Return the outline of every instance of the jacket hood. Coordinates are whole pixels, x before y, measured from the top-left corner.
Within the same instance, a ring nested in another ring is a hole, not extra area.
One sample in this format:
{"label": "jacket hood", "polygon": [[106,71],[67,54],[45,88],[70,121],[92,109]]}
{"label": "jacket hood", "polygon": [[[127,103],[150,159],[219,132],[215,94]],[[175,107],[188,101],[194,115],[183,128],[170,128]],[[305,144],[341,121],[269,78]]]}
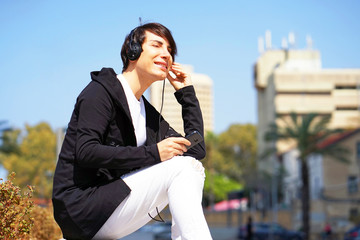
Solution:
{"label": "jacket hood", "polygon": [[115,92],[120,87],[123,91],[122,87],[117,78],[117,74],[115,72],[112,68],[103,68],[99,71],[95,71],[91,72],[91,79],[101,84],[110,94],[113,98],[116,95]]}
{"label": "jacket hood", "polygon": [[113,69],[111,68],[103,68],[99,71],[95,71],[91,72],[91,79],[104,87],[114,101],[116,105],[123,109],[130,118],[131,119],[130,114],[129,105],[128,107],[127,102],[124,90],[120,82],[117,77],[117,75]]}

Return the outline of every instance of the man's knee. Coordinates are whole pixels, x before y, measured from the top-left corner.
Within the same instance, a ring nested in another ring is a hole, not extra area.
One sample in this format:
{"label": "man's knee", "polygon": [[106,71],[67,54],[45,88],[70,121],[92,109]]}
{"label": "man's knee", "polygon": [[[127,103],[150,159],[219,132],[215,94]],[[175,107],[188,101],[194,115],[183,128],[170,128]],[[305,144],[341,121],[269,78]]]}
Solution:
{"label": "man's knee", "polygon": [[201,162],[194,158],[189,156],[178,156],[168,161],[173,161],[174,167],[180,173],[193,173],[202,177],[205,178],[205,170]]}
{"label": "man's knee", "polygon": [[200,161],[195,159],[196,158],[191,158],[191,159],[190,163],[193,168],[198,172],[201,173],[199,174],[205,178],[205,170],[201,162]]}

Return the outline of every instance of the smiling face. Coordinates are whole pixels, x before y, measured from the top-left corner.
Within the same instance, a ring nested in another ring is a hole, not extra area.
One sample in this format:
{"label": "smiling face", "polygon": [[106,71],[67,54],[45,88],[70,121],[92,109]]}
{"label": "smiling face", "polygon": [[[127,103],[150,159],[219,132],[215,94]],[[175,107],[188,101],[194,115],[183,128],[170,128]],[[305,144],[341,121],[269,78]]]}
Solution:
{"label": "smiling face", "polygon": [[135,68],[139,76],[144,78],[148,81],[155,82],[153,81],[163,80],[166,78],[173,61],[171,54],[171,50],[169,42],[165,39],[151,32],[147,31],[145,33],[145,39],[142,48],[143,50],[138,60],[136,60],[136,64]]}

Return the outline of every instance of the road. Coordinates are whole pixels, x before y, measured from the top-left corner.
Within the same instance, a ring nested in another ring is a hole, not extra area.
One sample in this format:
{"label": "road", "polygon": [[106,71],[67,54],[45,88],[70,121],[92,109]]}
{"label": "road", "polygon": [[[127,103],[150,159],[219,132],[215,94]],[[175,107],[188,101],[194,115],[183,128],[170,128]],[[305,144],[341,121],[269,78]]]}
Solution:
{"label": "road", "polygon": [[[210,227],[211,235],[212,233],[213,240],[236,240],[236,237],[237,229],[233,227],[232,228],[220,227]],[[126,237],[120,239],[123,240],[153,240],[153,237],[151,233],[149,233],[137,231],[137,232],[134,233]]]}

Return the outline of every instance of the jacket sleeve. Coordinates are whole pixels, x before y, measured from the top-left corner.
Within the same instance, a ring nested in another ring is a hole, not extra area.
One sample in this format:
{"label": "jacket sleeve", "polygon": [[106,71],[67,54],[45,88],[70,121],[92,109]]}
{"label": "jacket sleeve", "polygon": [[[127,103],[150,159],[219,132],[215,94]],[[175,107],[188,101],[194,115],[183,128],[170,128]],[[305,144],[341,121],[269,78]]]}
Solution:
{"label": "jacket sleeve", "polygon": [[92,168],[101,168],[129,170],[143,166],[148,166],[160,162],[160,157],[156,145],[144,146],[136,147],[138,146],[108,146],[104,144],[107,129],[111,120],[114,109],[113,101],[105,89],[97,84],[92,84],[85,89],[78,99],[76,105],[78,112],[75,153],[77,163],[81,166]]}
{"label": "jacket sleeve", "polygon": [[[199,102],[196,96],[195,90],[193,86],[188,86],[183,88],[182,88],[175,92],[175,96],[177,100],[182,107],[182,117],[183,119],[185,136],[196,130],[204,137],[204,130],[202,114]],[[189,149],[184,155],[187,156],[191,156],[199,160],[203,159],[206,156],[205,143],[204,141]],[[171,128],[169,128],[169,135],[176,135],[175,131]]]}

